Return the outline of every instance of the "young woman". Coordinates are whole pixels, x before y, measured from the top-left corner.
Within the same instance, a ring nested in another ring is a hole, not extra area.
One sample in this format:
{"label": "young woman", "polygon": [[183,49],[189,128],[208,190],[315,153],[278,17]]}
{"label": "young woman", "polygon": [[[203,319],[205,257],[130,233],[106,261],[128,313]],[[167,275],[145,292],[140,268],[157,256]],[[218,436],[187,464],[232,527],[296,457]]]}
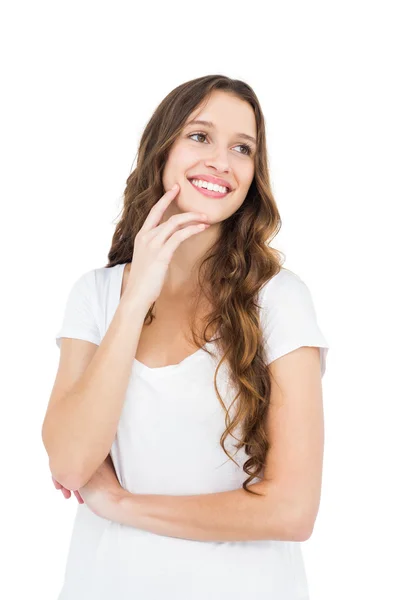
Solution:
{"label": "young woman", "polygon": [[235,599],[305,600],[309,597],[300,544],[311,536],[320,501],[323,449],[322,379],[329,347],[318,325],[310,291],[301,278],[281,265],[280,253],[268,245],[282,225],[270,185],[264,117],[256,95],[248,84],[218,74],[198,78],[178,86],[157,107],[141,137],[136,167],[127,179],[123,211],[113,237],[107,265],[82,274],[71,288],[57,342],[60,349],[59,367],[43,425],[42,435],[55,485],[68,497],[73,489],[79,502],[60,600],[186,600]]}

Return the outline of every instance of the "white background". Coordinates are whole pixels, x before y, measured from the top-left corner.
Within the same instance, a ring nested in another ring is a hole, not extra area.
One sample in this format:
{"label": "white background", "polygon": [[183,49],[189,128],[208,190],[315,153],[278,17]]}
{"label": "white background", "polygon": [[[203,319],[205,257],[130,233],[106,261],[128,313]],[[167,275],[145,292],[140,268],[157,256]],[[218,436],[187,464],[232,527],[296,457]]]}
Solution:
{"label": "white background", "polygon": [[73,495],[68,501],[53,486],[40,431],[57,368],[59,353],[55,343],[70,285],[82,272],[105,265],[125,186],[143,128],[160,101],[177,85],[201,75],[219,73],[247,81],[257,93],[266,119],[272,185],[284,225],[272,244],[287,256],[285,266],[298,273],[311,289],[321,329],[331,344],[324,378],[325,438],[324,476],[320,510],[312,537],[302,545],[312,600],[400,598],[399,565],[398,419],[399,415],[399,233],[397,220],[399,201],[399,60],[399,21],[395,16],[396,2],[315,1],[291,2],[203,2],[195,4],[114,2],[3,2],[0,15],[1,93],[1,154],[2,406],[1,432],[2,451],[2,570],[0,592],[1,598],[55,600],[61,586],[77,501]]}

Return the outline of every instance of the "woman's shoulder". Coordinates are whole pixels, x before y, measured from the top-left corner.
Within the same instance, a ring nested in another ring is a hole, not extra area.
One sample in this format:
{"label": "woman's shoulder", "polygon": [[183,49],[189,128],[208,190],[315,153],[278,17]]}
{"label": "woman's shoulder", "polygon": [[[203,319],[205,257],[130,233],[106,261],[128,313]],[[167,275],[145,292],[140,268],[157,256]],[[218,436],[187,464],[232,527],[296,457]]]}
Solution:
{"label": "woman's shoulder", "polygon": [[307,286],[298,274],[282,266],[279,271],[266,282],[263,285],[260,290],[260,297],[265,300],[274,298],[276,296],[291,294],[298,294],[308,290]]}
{"label": "woman's shoulder", "polygon": [[112,267],[101,266],[99,267],[93,267],[80,272],[75,278],[71,287],[70,294],[78,300],[83,297],[91,301],[97,301],[109,290],[113,280],[113,276],[121,265],[116,265]]}
{"label": "woman's shoulder", "polygon": [[92,275],[98,286],[101,286],[109,283],[112,279],[114,275],[118,273],[121,268],[123,270],[124,264],[118,263],[111,266],[106,266],[96,267],[91,270]]}

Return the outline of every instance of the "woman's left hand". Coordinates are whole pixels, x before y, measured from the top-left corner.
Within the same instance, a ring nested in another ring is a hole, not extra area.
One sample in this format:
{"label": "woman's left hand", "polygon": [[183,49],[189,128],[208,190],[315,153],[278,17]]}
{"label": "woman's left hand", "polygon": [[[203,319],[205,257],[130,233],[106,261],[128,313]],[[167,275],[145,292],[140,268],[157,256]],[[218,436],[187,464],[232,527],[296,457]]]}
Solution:
{"label": "woman's left hand", "polygon": [[122,498],[130,495],[120,484],[114,469],[110,453],[105,460],[85,485],[78,489],[79,493],[90,510],[98,516],[111,520],[116,520],[118,505]]}

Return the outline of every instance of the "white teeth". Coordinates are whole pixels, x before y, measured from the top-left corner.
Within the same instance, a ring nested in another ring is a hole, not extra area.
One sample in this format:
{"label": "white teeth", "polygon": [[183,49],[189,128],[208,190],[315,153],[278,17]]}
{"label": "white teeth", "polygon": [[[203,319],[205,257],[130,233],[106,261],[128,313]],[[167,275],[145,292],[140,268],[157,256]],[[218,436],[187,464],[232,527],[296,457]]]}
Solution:
{"label": "white teeth", "polygon": [[223,186],[220,186],[216,184],[213,184],[210,182],[199,180],[194,179],[190,181],[198,187],[202,187],[209,190],[218,192],[223,193],[225,194],[229,192],[229,189]]}

